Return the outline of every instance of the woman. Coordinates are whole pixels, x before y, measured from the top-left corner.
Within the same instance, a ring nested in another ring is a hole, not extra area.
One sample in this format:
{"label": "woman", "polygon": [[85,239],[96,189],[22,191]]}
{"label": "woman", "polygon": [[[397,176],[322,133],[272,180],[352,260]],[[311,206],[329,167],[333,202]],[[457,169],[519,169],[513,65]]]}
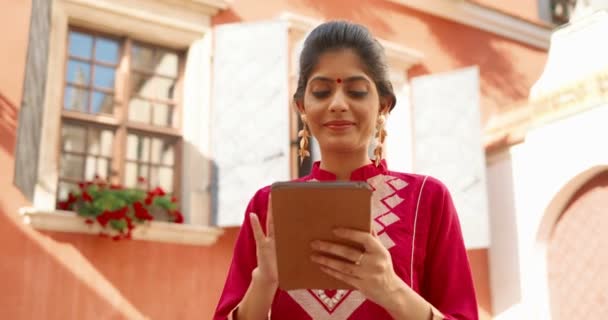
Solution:
{"label": "woman", "polygon": [[[308,137],[312,134],[318,140],[322,160],[314,164],[311,174],[299,181],[318,180],[322,181],[341,180],[367,181],[374,189],[372,200],[374,234],[345,229],[336,230],[337,236],[360,243],[365,252],[335,243],[317,241],[310,244],[316,253],[310,258],[327,274],[351,284],[357,290],[295,290],[286,292],[279,289],[271,211],[268,207],[270,188],[266,187],[258,191],[249,204],[246,218],[237,240],[232,263],[214,318],[265,319],[436,319],[477,319],[477,308],[471,275],[457,215],[446,187],[435,178],[389,171],[381,159],[385,118],[397,102],[388,78],[383,49],[364,26],[341,21],[321,24],[306,39],[300,59],[300,74],[294,101],[305,125],[300,134],[302,138],[300,157],[308,156]],[[374,162],[368,158],[368,149],[374,133],[378,140]],[[344,258],[340,260],[329,258],[327,254]]]}

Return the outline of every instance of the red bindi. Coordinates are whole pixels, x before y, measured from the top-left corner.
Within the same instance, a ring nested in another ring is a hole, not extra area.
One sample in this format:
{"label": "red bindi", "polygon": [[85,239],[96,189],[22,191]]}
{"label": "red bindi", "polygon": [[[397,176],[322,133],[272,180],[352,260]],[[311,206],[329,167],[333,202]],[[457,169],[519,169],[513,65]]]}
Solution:
{"label": "red bindi", "polygon": [[342,79],[341,78],[337,78],[336,81],[337,83],[341,83],[342,81]]}

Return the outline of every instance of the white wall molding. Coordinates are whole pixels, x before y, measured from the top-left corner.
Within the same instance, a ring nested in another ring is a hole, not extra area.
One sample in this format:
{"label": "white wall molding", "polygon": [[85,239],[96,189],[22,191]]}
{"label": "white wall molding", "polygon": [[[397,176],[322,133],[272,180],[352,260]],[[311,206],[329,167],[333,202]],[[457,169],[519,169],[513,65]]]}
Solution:
{"label": "white wall molding", "polygon": [[542,49],[548,49],[552,31],[549,27],[545,27],[469,2],[460,0],[390,0],[390,1],[450,20],[483,30]]}
{"label": "white wall molding", "polygon": [[[169,243],[191,245],[208,246],[214,244],[222,233],[223,235],[223,230],[218,228],[154,221],[146,225],[137,226],[132,233],[133,240],[142,240]],[[20,215],[24,224],[29,225],[36,229],[50,231],[77,233],[86,234],[98,234],[104,230],[97,224],[87,225],[84,218],[71,211],[51,210],[40,210],[33,208],[21,208]]]}

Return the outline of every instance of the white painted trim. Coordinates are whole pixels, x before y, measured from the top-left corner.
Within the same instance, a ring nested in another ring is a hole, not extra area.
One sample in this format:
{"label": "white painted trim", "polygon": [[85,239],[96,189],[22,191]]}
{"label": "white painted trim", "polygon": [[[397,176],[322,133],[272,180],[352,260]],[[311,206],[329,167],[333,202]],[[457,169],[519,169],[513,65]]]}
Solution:
{"label": "white painted trim", "polygon": [[548,49],[552,30],[548,27],[543,27],[527,21],[466,1],[458,0],[390,0],[390,1],[450,20],[457,22],[486,31],[542,49]]}
{"label": "white painted trim", "polygon": [[136,39],[151,42],[158,45],[167,46],[179,49],[187,48],[191,43],[200,38],[211,30],[211,15],[203,11],[194,11],[191,5],[184,5],[172,4],[167,0],[150,1],[145,7],[136,0],[111,1],[85,0],[54,0],[54,4],[60,9],[62,15],[67,16],[69,24],[98,30],[118,35],[126,35]]}
{"label": "white painted trim", "polygon": [[[173,223],[152,221],[149,225],[138,226],[133,230],[132,237],[135,240],[142,240],[168,243],[192,245],[207,246],[214,244],[223,232],[221,228],[216,228]],[[24,224],[30,225],[36,229],[42,230],[88,234],[99,234],[103,229],[97,224],[87,225],[84,218],[71,211],[56,211],[40,210],[33,208],[20,208],[20,215]]]}
{"label": "white painted trim", "polygon": [[[391,67],[397,69],[408,69],[414,65],[418,64],[424,58],[424,54],[417,50],[377,37],[378,40],[384,48]],[[281,13],[278,17],[279,20],[287,21],[288,27],[305,35],[317,26],[324,22],[323,21],[306,16],[287,11]]]}

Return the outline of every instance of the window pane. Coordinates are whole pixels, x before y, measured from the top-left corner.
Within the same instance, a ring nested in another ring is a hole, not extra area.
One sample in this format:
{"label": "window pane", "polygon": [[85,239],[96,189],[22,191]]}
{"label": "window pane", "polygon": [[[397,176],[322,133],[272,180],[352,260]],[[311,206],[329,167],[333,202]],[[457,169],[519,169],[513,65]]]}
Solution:
{"label": "window pane", "polygon": [[67,199],[68,197],[69,192],[72,192],[78,190],[78,189],[77,185],[71,183],[63,182],[65,181],[60,181],[58,185],[58,201],[63,201]]}
{"label": "window pane", "polygon": [[101,178],[102,178],[107,181],[110,175],[110,171],[111,167],[109,159],[102,158],[98,158],[97,161],[97,172]]}
{"label": "window pane", "polygon": [[160,170],[159,174],[160,182],[160,186],[166,190],[168,192],[174,191],[173,190],[173,169],[171,168],[161,167]]}
{"label": "window pane", "polygon": [[137,184],[137,164],[131,162],[127,162],[125,168],[125,174],[124,185],[128,187],[135,187]]}
{"label": "window pane", "polygon": [[69,86],[67,86],[65,90],[64,97],[64,108],[68,110],[78,111],[83,112],[88,112],[88,105],[89,95],[88,91],[76,88]]}
{"label": "window pane", "polygon": [[83,170],[84,168],[84,157],[80,156],[68,154],[62,154],[60,169],[60,176],[66,178],[78,179],[79,180],[83,178],[84,174]]}
{"label": "window pane", "polygon": [[129,103],[128,118],[130,121],[134,121],[146,123],[151,123],[151,113],[152,103],[148,101],[136,98],[133,98]]}
{"label": "window pane", "polygon": [[108,159],[101,158],[94,156],[86,156],[85,176],[85,180],[89,181],[93,180],[96,175],[100,177],[101,179],[106,180],[108,179],[110,167],[110,163]]}
{"label": "window pane", "polygon": [[163,139],[157,138],[152,138],[152,155],[151,162],[155,164],[173,165],[174,161],[174,144],[167,141]]}
{"label": "window pane", "polygon": [[92,105],[92,113],[98,113],[113,114],[113,94],[107,94],[95,91],[93,94]]}
{"label": "window pane", "polygon": [[115,69],[98,65],[95,65],[94,76],[94,86],[98,88],[103,88],[112,90],[114,89],[115,73]]}
{"label": "window pane", "polygon": [[83,127],[66,124],[63,124],[62,129],[62,151],[80,152],[84,153],[85,149],[85,130]]}
{"label": "window pane", "polygon": [[69,83],[77,84],[85,86],[88,86],[90,82],[90,77],[91,67],[89,63],[82,62],[74,60],[69,60],[67,68],[67,73],[66,78]]}
{"label": "window pane", "polygon": [[99,175],[101,177],[100,173],[98,171],[97,173],[96,162],[96,157],[91,156],[87,156],[86,158],[85,171],[85,180],[89,181],[93,180],[95,175]]}
{"label": "window pane", "polygon": [[148,137],[138,136],[134,134],[129,134],[127,140],[127,159],[132,160],[136,160],[148,162],[150,149],[150,138]]}
{"label": "window pane", "polygon": [[114,64],[118,63],[119,46],[118,42],[110,39],[104,38],[96,38],[96,47],[95,58],[97,61],[101,61]]}
{"label": "window pane", "polygon": [[134,69],[138,70],[147,71],[153,73],[160,74],[172,77],[177,77],[179,57],[176,53],[156,48],[149,48],[138,45],[134,45],[132,51],[132,64]]}
{"label": "window pane", "polygon": [[146,165],[139,165],[136,163],[131,162],[127,162],[126,167],[124,184],[129,187],[135,187],[137,184],[137,177],[143,177],[147,180],[149,180],[149,167]]}
{"label": "window pane", "polygon": [[173,192],[173,169],[164,167],[152,167],[150,174],[150,186],[155,187],[159,186],[167,192]]}
{"label": "window pane", "polygon": [[131,88],[132,96],[138,96],[155,99],[166,100],[172,100],[174,96],[174,92],[176,81],[175,79],[165,78],[157,76],[149,76],[137,73],[133,73],[131,77]]}
{"label": "window pane", "polygon": [[92,48],[92,36],[77,32],[70,32],[69,39],[69,51],[70,55],[79,57],[89,59],[91,58]]}
{"label": "window pane", "polygon": [[98,155],[110,157],[112,152],[113,133],[111,130],[95,128],[89,128],[88,135],[88,153],[94,155]]}
{"label": "window pane", "polygon": [[156,103],[154,106],[154,111],[153,124],[159,126],[172,127],[173,123],[172,124],[173,112],[173,108],[171,105]]}

